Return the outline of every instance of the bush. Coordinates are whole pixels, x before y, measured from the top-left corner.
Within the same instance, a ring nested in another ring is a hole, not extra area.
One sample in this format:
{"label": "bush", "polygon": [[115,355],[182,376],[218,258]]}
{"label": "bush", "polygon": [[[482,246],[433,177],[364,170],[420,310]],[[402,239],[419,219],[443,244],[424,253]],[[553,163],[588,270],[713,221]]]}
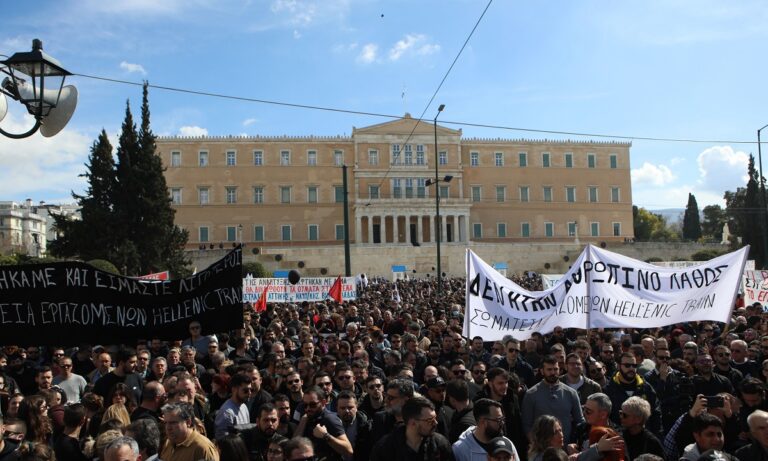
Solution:
{"label": "bush", "polygon": [[260,262],[244,262],[242,266],[242,272],[243,278],[250,274],[255,278],[264,278],[269,277],[269,274],[264,267]]}
{"label": "bush", "polygon": [[659,257],[651,257],[647,259],[646,258],[645,262],[648,263],[660,262],[664,260],[663,259]]}
{"label": "bush", "polygon": [[709,249],[711,250],[702,250],[691,255],[691,260],[696,261],[707,261],[719,256],[722,254],[720,251]]}
{"label": "bush", "polygon": [[109,261],[101,259],[95,259],[86,262],[97,269],[119,275],[121,275],[120,272],[114,264]]}

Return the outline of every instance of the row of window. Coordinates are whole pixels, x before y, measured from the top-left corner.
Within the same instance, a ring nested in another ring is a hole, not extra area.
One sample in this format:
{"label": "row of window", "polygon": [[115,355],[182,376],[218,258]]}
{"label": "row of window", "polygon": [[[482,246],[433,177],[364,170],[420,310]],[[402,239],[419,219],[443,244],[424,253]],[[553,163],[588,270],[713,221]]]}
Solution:
{"label": "row of window", "polygon": [[[428,196],[424,178],[391,178],[392,198],[424,198]],[[287,204],[294,202],[293,191],[293,186],[279,186],[279,203]],[[225,204],[239,204],[238,186],[226,186],[225,191]],[[211,187],[197,187],[199,205],[205,205],[210,204],[212,200]],[[257,204],[265,203],[265,186],[254,186],[252,190],[252,195],[250,203]],[[306,190],[306,203],[319,203],[319,186],[308,186]],[[599,203],[599,186],[588,186],[586,190],[586,201],[590,203]],[[171,187],[170,192],[173,205],[183,205],[183,188]],[[575,186],[564,186],[564,193],[565,202],[572,203],[577,202],[577,191]],[[495,202],[504,202],[508,201],[507,186],[495,186]],[[471,201],[480,203],[483,199],[483,186],[470,186]],[[518,186],[518,198],[520,202],[531,202],[530,186]],[[554,202],[554,188],[550,186],[543,186],[541,197],[542,202]],[[368,185],[368,198],[373,199],[382,199],[380,185]],[[621,201],[620,187],[610,187],[610,203],[617,203]],[[343,186],[334,186],[334,203],[342,203],[344,198]],[[445,198],[450,198],[450,189],[448,185],[440,187],[440,197]]]}
{"label": "row of window", "polygon": [[[540,166],[544,168],[549,168],[553,166],[553,155],[549,152],[542,152],[540,159]],[[565,168],[574,168],[574,152],[564,152],[562,164]],[[493,157],[494,161],[494,166],[500,167],[505,166],[506,160],[506,156],[504,152],[495,152]],[[598,167],[598,163],[597,154],[593,153],[586,153],[587,164],[587,168],[593,169]],[[517,166],[521,167],[525,167],[529,166],[529,157],[527,152],[518,152],[518,162]],[[470,166],[480,166],[480,153],[474,151],[470,153]],[[609,154],[609,168],[614,169],[618,168],[618,158],[617,154]]]}
{"label": "row of window", "polygon": [[[595,203],[599,202],[599,186],[588,186],[586,192],[586,201],[590,203]],[[564,197],[566,202],[573,203],[577,201],[577,188],[574,186],[564,186]],[[518,186],[518,197],[520,202],[527,202],[531,201],[531,192],[529,186]],[[554,190],[552,186],[542,186],[541,200],[545,202],[554,202]],[[495,186],[495,198],[496,202],[503,202],[507,201],[507,186]],[[483,198],[483,190],[482,186],[471,186],[471,200],[474,202],[481,202]],[[619,187],[610,187],[610,203],[619,203],[621,199]]]}
{"label": "row of window", "polygon": [[[401,152],[399,144],[393,144],[391,156],[393,165],[426,165],[424,146],[417,144],[415,154],[411,145],[405,145],[405,150]],[[251,165],[258,166],[265,165],[265,155],[263,150],[253,150]],[[292,164],[291,150],[279,150],[279,166],[288,166]],[[231,150],[225,152],[225,165],[230,166],[238,165],[237,151]],[[553,166],[553,160],[551,152],[541,152],[540,167],[549,168]],[[308,166],[318,166],[318,150],[307,150],[306,161]],[[198,154],[198,166],[205,167],[210,165],[209,151],[201,150]],[[569,168],[574,168],[574,153],[566,151],[563,155],[562,167]],[[380,161],[378,149],[368,149],[368,165],[378,165]],[[499,167],[505,166],[507,157],[504,152],[495,152],[493,156],[494,166]],[[171,151],[171,167],[180,167],[182,163],[182,151]],[[587,168],[593,169],[598,167],[597,153],[586,153]],[[340,166],[344,163],[344,155],[342,150],[333,150],[333,165]],[[519,152],[517,166],[522,167],[529,166],[528,152]],[[480,166],[480,153],[473,150],[470,154],[470,166]],[[614,169],[618,167],[618,154],[609,154],[609,168]],[[439,165],[447,165],[447,151],[439,151]]]}
{"label": "row of window", "polygon": [[[238,234],[239,226],[226,226],[225,231],[225,241],[230,242],[242,241],[244,236]],[[298,237],[294,233],[294,225],[280,225],[280,241],[291,241]],[[209,226],[200,226],[198,230],[199,243],[206,243],[216,241]],[[316,224],[309,224],[306,229],[305,240],[310,241],[320,240],[320,226]],[[265,229],[263,225],[255,225],[252,230],[252,241],[257,242],[266,241]],[[508,234],[507,223],[496,223],[496,238],[514,237]],[[472,236],[475,240],[484,238],[482,223],[472,223]],[[521,222],[519,237],[526,238],[531,237],[531,225],[527,222]],[[555,224],[551,222],[544,222],[544,237],[550,238],[555,236]],[[600,222],[590,222],[589,227],[589,237],[600,237]],[[334,240],[344,240],[344,224],[335,224],[334,229]],[[567,222],[568,237],[575,237],[577,232],[577,224],[573,222]],[[620,222],[612,222],[612,235],[619,238],[622,234]]]}
{"label": "row of window", "polygon": [[[211,204],[212,199],[211,188],[206,186],[197,188],[198,200],[198,204],[203,205]],[[284,204],[293,203],[293,186],[279,186],[279,202]],[[239,204],[238,187],[234,186],[227,186],[225,189],[225,204]],[[261,204],[265,203],[265,186],[256,186],[252,188],[251,204]],[[183,205],[183,188],[171,187],[170,192],[171,200],[173,205]],[[306,190],[306,203],[318,203],[319,191],[319,186],[308,186]],[[344,197],[343,186],[334,186],[334,203],[343,203]]]}
{"label": "row of window", "polygon": [[[506,223],[496,223],[496,237],[499,238],[513,237],[508,232]],[[482,223],[472,223],[472,238],[479,239],[483,238],[483,227]],[[544,237],[555,237],[555,224],[551,222],[544,222]],[[531,237],[531,227],[529,222],[522,222],[520,228],[520,232],[519,236],[524,238]],[[589,229],[589,236],[594,237],[600,237],[600,222],[591,222]],[[575,237],[577,232],[577,224],[574,222],[567,222],[568,237]],[[612,235],[615,237],[621,237],[621,222],[612,222]]]}
{"label": "row of window", "polygon": [[[257,166],[265,165],[265,156],[263,150],[254,150],[252,153],[252,165]],[[206,167],[210,165],[210,155],[209,151],[202,150],[198,152],[198,160],[197,165],[201,167]],[[238,164],[237,151],[230,150],[225,152],[225,164],[228,166],[235,166]],[[291,165],[291,150],[280,150],[279,165],[283,166],[287,166]],[[171,167],[180,167],[182,164],[182,155],[181,151],[171,151],[171,158],[170,163]],[[307,150],[307,165],[312,166],[318,165],[318,150]],[[343,150],[333,150],[333,165],[338,166],[342,166],[344,162]]]}
{"label": "row of window", "polygon": [[[248,240],[248,236],[238,235],[238,231],[242,229],[240,226],[227,226],[225,229],[225,241],[230,242],[235,242],[242,241],[244,236]],[[206,243],[216,241],[210,227],[201,225],[198,229],[198,238],[200,243]],[[298,237],[294,235],[294,227],[291,225],[280,225],[280,241],[291,241]],[[309,224],[306,229],[305,240],[312,241],[320,240],[320,226],[317,224]],[[255,225],[252,230],[252,241],[257,242],[262,242],[266,240],[265,229],[263,225]],[[344,224],[336,224],[334,228],[334,236],[335,240],[344,240]]]}

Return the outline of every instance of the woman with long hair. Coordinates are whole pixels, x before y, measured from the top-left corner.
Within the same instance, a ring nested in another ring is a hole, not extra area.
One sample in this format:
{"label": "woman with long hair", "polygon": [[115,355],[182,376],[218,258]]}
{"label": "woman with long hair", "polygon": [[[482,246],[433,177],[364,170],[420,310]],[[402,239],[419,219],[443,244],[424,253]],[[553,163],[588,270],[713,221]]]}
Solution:
{"label": "woman with long hair", "polygon": [[105,411],[102,418],[102,424],[107,421],[112,420],[117,420],[121,422],[124,428],[131,424],[130,415],[125,405],[120,403],[116,403],[109,406]]}
{"label": "woman with long hair", "polygon": [[25,439],[30,442],[35,443],[49,444],[53,429],[51,421],[48,415],[48,405],[44,397],[40,395],[32,395],[20,403],[18,414],[19,419],[22,419],[27,424],[27,433]]}
{"label": "woman with long hair", "polygon": [[564,441],[562,427],[557,418],[549,415],[540,415],[534,422],[529,437],[530,441],[528,457],[529,461],[541,461],[545,450],[551,447],[562,450]]}
{"label": "woman with long hair", "polygon": [[218,449],[220,457],[220,461],[249,461],[248,452],[245,444],[241,436],[237,434],[228,434],[216,440],[216,445]]}
{"label": "woman with long hair", "polygon": [[112,388],[106,400],[108,406],[116,404],[123,404],[130,414],[138,407],[132,390],[124,383],[116,383]]}

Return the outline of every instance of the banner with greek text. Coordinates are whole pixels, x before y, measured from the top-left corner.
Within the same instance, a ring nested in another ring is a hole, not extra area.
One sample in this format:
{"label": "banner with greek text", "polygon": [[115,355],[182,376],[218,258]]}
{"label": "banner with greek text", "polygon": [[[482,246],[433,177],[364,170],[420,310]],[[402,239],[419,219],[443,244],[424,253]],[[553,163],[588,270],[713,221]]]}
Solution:
{"label": "banner with greek text", "polygon": [[745,305],[749,305],[758,302],[762,304],[768,304],[768,271],[745,270],[742,279],[742,290],[744,294],[744,299]]}
{"label": "banner with greek text", "polygon": [[589,253],[584,269],[589,283],[589,300],[584,300],[585,310],[589,309],[591,315],[590,324],[591,328],[614,327],[652,328],[684,322],[710,320],[728,324],[748,252],[746,247],[695,266],[681,267],[659,267],[593,246],[586,249]]}
{"label": "banner with greek text", "polygon": [[69,346],[82,343],[99,344],[135,344],[138,338],[180,339],[188,337],[188,324],[194,320],[199,321],[205,334],[241,328],[243,319],[242,290],[242,251],[238,247],[205,270],[183,279],[163,281],[146,281],[102,271],[85,263],[71,262],[32,265],[0,266],[0,344]]}
{"label": "banner with greek text", "polygon": [[589,245],[571,267],[553,287],[539,292],[529,292],[495,271],[470,250],[467,250],[467,287],[464,332],[465,337],[482,336],[485,341],[498,340],[509,334],[518,339],[527,339],[533,332],[550,333],[556,326],[581,328],[618,327],[652,328],[690,321],[710,320],[728,323],[749,247],[713,259],[693,267],[675,268],[659,267]]}
{"label": "banner with greek text", "polygon": [[503,276],[470,250],[467,250],[467,270],[466,307],[464,321],[464,336],[468,338],[480,336],[486,341],[494,341],[509,335],[519,339],[528,339],[533,332],[549,333],[557,326],[565,328],[586,328],[586,317],[577,312],[572,315],[558,315],[558,310],[566,294],[567,287],[563,280],[574,277],[575,268],[580,266],[586,254],[581,254],[572,267],[554,287],[541,291],[529,291]]}
{"label": "banner with greek text", "polygon": [[[286,278],[259,278],[247,277],[242,279],[243,293],[243,301],[253,303],[257,302],[267,285],[269,285],[267,303],[299,303],[304,301],[313,302],[322,302],[328,299],[328,292],[335,281],[337,277],[302,277],[296,285],[292,285]],[[342,297],[344,301],[357,299],[357,286],[355,282],[355,277],[342,277]]]}

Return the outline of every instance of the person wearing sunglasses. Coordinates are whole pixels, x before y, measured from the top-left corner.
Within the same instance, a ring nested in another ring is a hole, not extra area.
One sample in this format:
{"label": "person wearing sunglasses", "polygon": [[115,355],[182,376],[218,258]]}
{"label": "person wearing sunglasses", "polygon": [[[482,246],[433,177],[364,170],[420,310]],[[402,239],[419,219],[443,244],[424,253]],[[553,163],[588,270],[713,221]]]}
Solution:
{"label": "person wearing sunglasses", "polygon": [[397,427],[389,434],[385,436],[376,443],[371,453],[370,461],[395,461],[415,459],[435,461],[446,461],[454,459],[451,446],[446,437],[435,431],[437,426],[437,417],[434,406],[429,400],[422,397],[414,397],[406,401],[402,408],[403,425]]}
{"label": "person wearing sunglasses", "polygon": [[[499,402],[485,398],[476,401],[472,411],[476,424],[468,428],[461,434],[453,445],[453,454],[457,461],[466,461],[477,459],[479,455],[487,454],[486,449],[493,439],[505,436],[505,419],[502,406]],[[513,459],[519,460],[518,454],[510,440],[513,450]]]}
{"label": "person wearing sunglasses", "polygon": [[695,395],[701,394],[706,395],[716,395],[725,392],[729,394],[735,394],[734,386],[728,379],[713,372],[714,362],[711,355],[707,354],[701,354],[696,359],[695,363],[696,373],[693,378]]}
{"label": "person wearing sunglasses", "polygon": [[287,461],[314,461],[318,458],[315,455],[314,449],[312,441],[305,437],[294,437],[285,444],[283,449],[284,455],[284,459]]}
{"label": "person wearing sunglasses", "polygon": [[658,397],[653,387],[642,377],[637,372],[637,363],[635,355],[629,351],[621,354],[619,362],[619,369],[604,389],[604,393],[611,399],[612,407],[611,420],[617,425],[621,424],[620,412],[622,404],[631,396],[638,396],[646,400],[650,405],[652,411],[647,423],[648,429],[657,436],[661,434],[661,411]]}
{"label": "person wearing sunglasses", "polygon": [[342,422],[338,416],[327,409],[328,395],[321,387],[313,386],[303,394],[303,406],[298,409],[304,412],[297,426],[295,434],[301,436],[309,438],[313,443],[316,456],[330,460],[340,460],[344,457],[353,457],[353,448],[346,435]]}
{"label": "person wearing sunglasses", "polygon": [[655,368],[644,375],[644,379],[653,387],[657,394],[660,404],[662,412],[661,416],[664,429],[671,428],[679,416],[688,410],[689,404],[688,399],[681,399],[680,386],[680,380],[684,377],[683,373],[676,370],[670,365],[671,357],[671,352],[667,349],[657,349],[655,352]]}
{"label": "person wearing sunglasses", "polygon": [[734,388],[743,381],[744,377],[742,372],[732,366],[731,361],[731,351],[725,345],[719,345],[714,348],[714,362],[713,373],[717,374],[724,377],[730,381]]}
{"label": "person wearing sunglasses", "polygon": [[535,378],[532,367],[521,356],[521,346],[518,340],[512,338],[505,341],[505,348],[506,354],[499,362],[497,366],[510,372],[514,372],[524,383],[528,387],[532,387],[535,383]]}

